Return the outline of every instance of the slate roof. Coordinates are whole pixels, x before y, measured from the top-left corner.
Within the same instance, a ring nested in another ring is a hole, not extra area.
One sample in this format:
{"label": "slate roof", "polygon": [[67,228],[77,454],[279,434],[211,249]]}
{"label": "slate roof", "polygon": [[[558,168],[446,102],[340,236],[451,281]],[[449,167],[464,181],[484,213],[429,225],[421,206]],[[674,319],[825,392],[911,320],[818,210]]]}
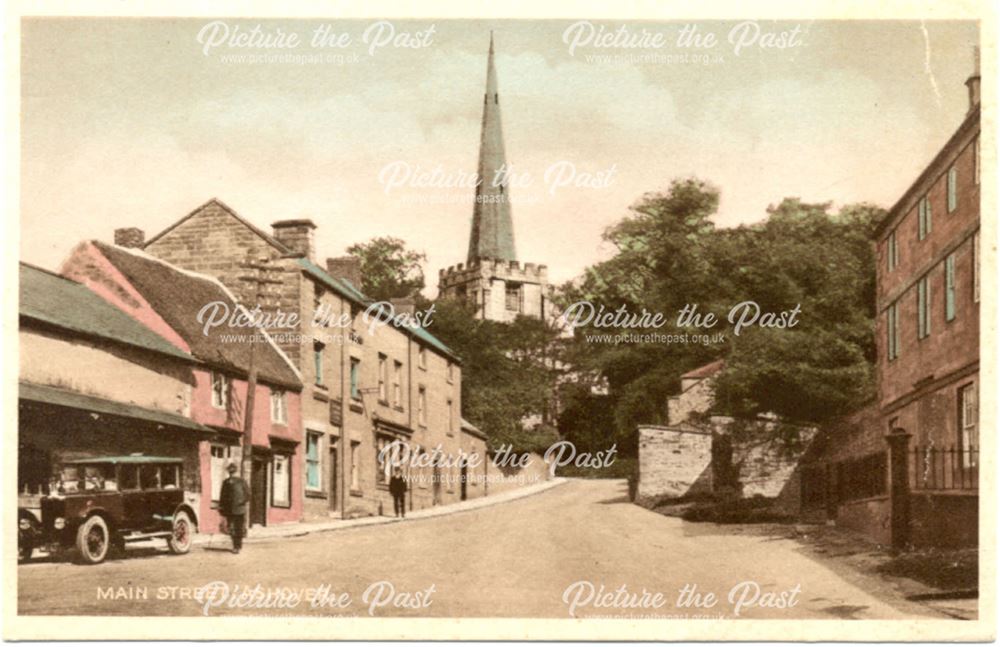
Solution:
{"label": "slate roof", "polygon": [[[348,280],[343,278],[335,278],[315,264],[303,257],[296,260],[306,273],[313,278],[359,306],[366,308],[375,302],[369,298]],[[446,345],[425,329],[420,327],[395,326],[399,330],[425,344],[459,364],[461,359]]]}
{"label": "slate roof", "polygon": [[20,266],[19,286],[20,290],[19,314],[22,321],[35,322],[76,334],[110,341],[194,362],[194,357],[175,346],[119,309],[109,303],[80,283],[22,262]]}
{"label": "slate roof", "polygon": [[[222,339],[226,335],[250,334],[251,328],[222,325],[210,329],[207,335],[203,333],[204,325],[198,322],[198,313],[206,305],[213,302],[225,302],[231,314],[236,308],[235,299],[221,283],[213,278],[185,271],[146,254],[94,240],[94,244],[112,264],[117,267],[163,319],[169,325],[186,341],[195,357],[207,363],[245,375],[249,369],[250,352],[249,344]],[[302,387],[300,376],[283,354],[271,343],[259,343],[256,359],[259,380],[300,391]]]}

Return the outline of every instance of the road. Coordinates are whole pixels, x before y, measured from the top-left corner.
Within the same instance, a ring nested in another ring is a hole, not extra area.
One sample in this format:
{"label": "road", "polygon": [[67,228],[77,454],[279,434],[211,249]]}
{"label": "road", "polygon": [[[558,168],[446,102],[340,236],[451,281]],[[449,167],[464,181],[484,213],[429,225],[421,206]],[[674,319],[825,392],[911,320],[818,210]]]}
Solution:
{"label": "road", "polygon": [[[711,524],[694,524],[659,515],[627,503],[624,481],[572,481],[545,492],[507,503],[444,516],[247,544],[239,556],[219,549],[228,541],[218,535],[211,546],[197,546],[187,556],[171,556],[158,549],[130,549],[126,557],[96,566],[38,562],[18,567],[19,609],[21,614],[178,615],[285,614],[296,615],[480,617],[683,617],[861,619],[913,618],[932,611],[898,598],[877,578],[839,572],[807,555],[794,541],[782,538],[741,535]],[[678,605],[679,591],[686,586],[700,598],[689,597],[687,606]],[[240,594],[259,586],[258,596]]]}

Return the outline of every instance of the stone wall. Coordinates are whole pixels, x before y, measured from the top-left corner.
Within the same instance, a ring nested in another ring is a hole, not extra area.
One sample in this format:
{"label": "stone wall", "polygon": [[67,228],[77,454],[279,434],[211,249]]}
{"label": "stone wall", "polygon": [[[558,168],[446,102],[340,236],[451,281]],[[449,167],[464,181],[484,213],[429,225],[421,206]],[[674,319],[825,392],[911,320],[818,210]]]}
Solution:
{"label": "stone wall", "polygon": [[712,459],[712,437],[711,432],[647,425],[639,427],[639,478],[636,500],[640,505],[653,505],[661,499],[673,498],[710,493],[712,489],[711,463]]}

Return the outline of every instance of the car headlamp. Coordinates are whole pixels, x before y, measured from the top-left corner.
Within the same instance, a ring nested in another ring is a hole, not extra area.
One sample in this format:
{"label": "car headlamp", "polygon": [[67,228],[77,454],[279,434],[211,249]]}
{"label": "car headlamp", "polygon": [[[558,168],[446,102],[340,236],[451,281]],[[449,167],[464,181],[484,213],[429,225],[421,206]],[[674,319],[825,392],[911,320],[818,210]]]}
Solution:
{"label": "car headlamp", "polygon": [[53,525],[55,529],[60,530],[64,528],[66,524],[66,520],[61,517],[57,517],[54,521]]}

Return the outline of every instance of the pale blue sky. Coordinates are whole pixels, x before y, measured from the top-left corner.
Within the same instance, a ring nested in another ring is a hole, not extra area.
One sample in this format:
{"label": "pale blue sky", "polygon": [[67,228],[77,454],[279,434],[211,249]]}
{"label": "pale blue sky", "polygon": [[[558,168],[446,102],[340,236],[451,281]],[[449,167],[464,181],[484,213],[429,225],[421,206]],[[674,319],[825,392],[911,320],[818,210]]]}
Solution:
{"label": "pale blue sky", "polygon": [[[725,38],[736,22],[698,22],[698,31],[720,37],[708,64],[677,60],[676,34],[685,23],[625,23],[631,34],[661,32],[669,45],[656,50],[578,48],[571,56],[562,35],[573,21],[392,21],[396,35],[435,29],[423,48],[382,47],[370,54],[362,34],[375,21],[225,20],[227,26],[298,34],[305,43],[289,53],[341,55],[343,63],[230,62],[228,54],[262,53],[216,46],[206,57],[197,38],[205,19],[37,19],[24,22],[22,80],[22,259],[54,268],[82,238],[110,239],[114,227],[139,226],[151,236],[211,197],[218,197],[262,228],[281,218],[310,217],[316,222],[321,257],[339,255],[350,244],[378,235],[395,235],[428,254],[428,283],[434,287],[438,268],[464,260],[472,205],[468,188],[394,188],[387,193],[379,173],[392,162],[455,176],[475,172],[488,34],[495,29],[500,94],[508,159],[516,173],[526,173],[531,183],[512,187],[516,242],[520,260],[549,264],[552,279],[563,282],[610,253],[599,237],[642,193],[666,188],[671,178],[695,174],[721,188],[720,226],[762,219],[767,205],[788,196],[840,203],[866,200],[890,206],[961,121],[967,106],[965,80],[970,73],[977,30],[975,23],[909,22],[760,22],[762,32],[800,29],[799,47],[784,49],[745,49],[737,58]],[[558,162],[571,162],[579,173],[611,173],[604,187],[550,190],[545,171]],[[349,47],[321,52],[308,46],[313,29],[324,23],[352,38]],[[661,60],[611,64],[587,56],[657,54]],[[594,28],[619,29],[620,21],[591,21]]]}

